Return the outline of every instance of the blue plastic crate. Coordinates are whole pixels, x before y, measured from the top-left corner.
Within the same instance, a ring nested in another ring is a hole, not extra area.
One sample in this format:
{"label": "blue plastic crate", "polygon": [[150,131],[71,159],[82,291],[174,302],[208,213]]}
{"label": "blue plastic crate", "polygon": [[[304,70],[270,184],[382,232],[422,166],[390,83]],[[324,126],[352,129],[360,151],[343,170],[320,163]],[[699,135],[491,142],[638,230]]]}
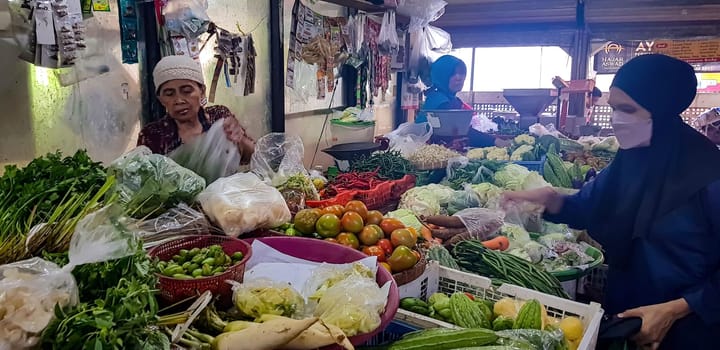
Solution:
{"label": "blue plastic crate", "polygon": [[419,329],[406,323],[397,320],[393,320],[384,330],[375,336],[363,346],[376,346],[384,344],[398,340],[404,335],[411,332],[419,330]]}
{"label": "blue plastic crate", "polygon": [[546,160],[546,156],[543,156],[540,161],[519,161],[513,162],[511,163],[516,164],[525,167],[529,170],[539,172],[542,176],[544,172],[544,165]]}

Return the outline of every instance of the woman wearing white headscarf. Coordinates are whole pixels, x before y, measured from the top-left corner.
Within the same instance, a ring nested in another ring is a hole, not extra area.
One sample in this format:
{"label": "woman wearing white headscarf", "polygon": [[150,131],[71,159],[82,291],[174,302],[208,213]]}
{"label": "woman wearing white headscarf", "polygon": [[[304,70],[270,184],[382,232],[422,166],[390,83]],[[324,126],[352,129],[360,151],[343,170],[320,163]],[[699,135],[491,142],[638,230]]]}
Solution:
{"label": "woman wearing white headscarf", "polygon": [[237,145],[242,159],[240,164],[249,164],[254,148],[255,143],[228,108],[220,105],[207,107],[206,89],[200,64],[187,56],[167,56],[160,60],[154,70],[153,75],[157,97],[166,110],[166,114],[162,119],[148,124],[141,131],[138,138],[138,146],[143,145],[148,147],[152,152],[167,155],[181,145],[208,131],[213,123],[219,120],[223,120],[224,131],[228,139]]}

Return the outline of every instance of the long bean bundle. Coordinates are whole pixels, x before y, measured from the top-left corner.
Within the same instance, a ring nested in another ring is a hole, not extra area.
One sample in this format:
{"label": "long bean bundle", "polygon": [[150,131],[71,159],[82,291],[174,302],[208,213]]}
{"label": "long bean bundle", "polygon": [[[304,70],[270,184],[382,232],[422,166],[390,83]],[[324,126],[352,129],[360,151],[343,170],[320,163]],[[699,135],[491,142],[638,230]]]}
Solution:
{"label": "long bean bundle", "polygon": [[459,243],[455,246],[453,253],[459,266],[467,271],[491,278],[494,284],[506,283],[520,286],[563,298],[569,298],[568,294],[563,289],[558,279],[549,273],[527,261],[513,255],[485,248],[480,240],[468,240]]}
{"label": "long bean bundle", "polygon": [[362,156],[352,162],[351,166],[351,170],[357,172],[373,172],[377,171],[378,176],[382,179],[396,180],[402,178],[406,175],[415,173],[415,167],[397,151],[384,151],[382,152],[376,152],[369,156]]}

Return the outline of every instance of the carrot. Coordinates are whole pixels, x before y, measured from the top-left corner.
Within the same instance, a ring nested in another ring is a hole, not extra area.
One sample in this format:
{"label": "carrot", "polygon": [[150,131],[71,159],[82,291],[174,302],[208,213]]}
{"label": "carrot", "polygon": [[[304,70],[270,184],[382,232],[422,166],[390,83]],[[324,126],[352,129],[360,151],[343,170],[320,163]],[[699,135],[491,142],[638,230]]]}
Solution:
{"label": "carrot", "polygon": [[483,246],[484,246],[489,249],[496,250],[504,251],[508,249],[509,245],[509,241],[507,237],[503,236],[498,236],[498,237],[485,241],[482,242]]}
{"label": "carrot", "polygon": [[427,227],[423,226],[420,231],[422,238],[429,242],[433,240],[433,238],[431,230]]}

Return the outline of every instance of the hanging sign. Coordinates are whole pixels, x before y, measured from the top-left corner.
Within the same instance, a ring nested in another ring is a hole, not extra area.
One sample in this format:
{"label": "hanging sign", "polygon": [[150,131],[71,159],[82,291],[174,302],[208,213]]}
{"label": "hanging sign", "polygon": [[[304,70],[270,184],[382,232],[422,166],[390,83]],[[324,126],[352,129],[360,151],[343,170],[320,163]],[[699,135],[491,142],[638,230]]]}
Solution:
{"label": "hanging sign", "polygon": [[623,65],[628,61],[633,58],[640,55],[656,53],[668,55],[684,61],[694,65],[697,71],[714,71],[720,62],[720,39],[715,39],[711,40],[661,40],[610,42],[606,43],[594,56],[594,69],[599,74],[613,74]]}

